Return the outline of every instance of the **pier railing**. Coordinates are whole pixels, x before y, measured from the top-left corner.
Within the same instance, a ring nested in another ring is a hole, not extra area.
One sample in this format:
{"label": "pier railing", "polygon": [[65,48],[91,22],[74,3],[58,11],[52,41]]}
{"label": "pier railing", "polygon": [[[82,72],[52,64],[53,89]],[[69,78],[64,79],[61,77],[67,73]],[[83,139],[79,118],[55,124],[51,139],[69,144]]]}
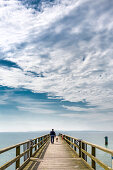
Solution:
{"label": "pier railing", "polygon": [[[13,150],[11,149],[15,149],[16,154],[15,152],[16,157],[11,160],[7,162],[3,165],[0,168],[0,170],[4,170],[10,166],[14,163],[16,163],[15,168],[16,169],[20,169],[20,167],[24,167],[24,165],[25,165],[29,162],[30,158],[31,157],[35,155],[43,146],[45,144],[48,142],[50,135],[48,134],[46,135],[44,135],[40,137],[38,137],[34,139],[28,140],[24,142],[14,145],[10,147],[5,148],[0,150],[0,155],[7,152],[8,151]],[[23,162],[21,166],[20,164],[20,160],[23,156],[24,157],[24,161]],[[21,154],[21,151],[22,149],[19,147],[23,146],[23,152]]]}
{"label": "pier railing", "polygon": [[[87,165],[88,166],[92,169],[96,170],[96,163],[101,167],[106,170],[113,170],[113,160],[112,163],[112,168],[107,165],[101,161],[96,157],[96,149],[97,149],[106,153],[110,154],[112,159],[113,159],[113,150],[108,149],[94,144],[90,143],[80,139],[65,135],[66,134],[60,134],[62,138],[63,139],[67,142],[65,143],[68,143],[70,146]],[[91,160],[91,165],[88,163],[87,158],[88,156]],[[90,152],[89,154],[87,147],[88,148],[89,145],[91,147]]]}

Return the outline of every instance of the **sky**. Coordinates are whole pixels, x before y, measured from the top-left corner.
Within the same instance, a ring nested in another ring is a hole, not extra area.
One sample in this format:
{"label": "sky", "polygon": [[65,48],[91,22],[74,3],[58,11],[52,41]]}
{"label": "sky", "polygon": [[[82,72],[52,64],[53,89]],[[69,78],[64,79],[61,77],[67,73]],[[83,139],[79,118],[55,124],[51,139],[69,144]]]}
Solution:
{"label": "sky", "polygon": [[40,0],[0,0],[0,132],[49,130],[53,128],[56,130],[108,130],[113,131],[113,0],[107,0]]}

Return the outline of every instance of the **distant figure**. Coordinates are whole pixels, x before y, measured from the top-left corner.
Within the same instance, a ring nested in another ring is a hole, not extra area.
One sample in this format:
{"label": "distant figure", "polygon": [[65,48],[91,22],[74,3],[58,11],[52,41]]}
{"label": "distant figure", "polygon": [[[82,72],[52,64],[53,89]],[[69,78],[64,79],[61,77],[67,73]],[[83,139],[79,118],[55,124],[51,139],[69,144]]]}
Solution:
{"label": "distant figure", "polygon": [[52,129],[52,131],[50,133],[51,139],[51,143],[54,144],[54,138],[56,135],[54,131],[54,129]]}

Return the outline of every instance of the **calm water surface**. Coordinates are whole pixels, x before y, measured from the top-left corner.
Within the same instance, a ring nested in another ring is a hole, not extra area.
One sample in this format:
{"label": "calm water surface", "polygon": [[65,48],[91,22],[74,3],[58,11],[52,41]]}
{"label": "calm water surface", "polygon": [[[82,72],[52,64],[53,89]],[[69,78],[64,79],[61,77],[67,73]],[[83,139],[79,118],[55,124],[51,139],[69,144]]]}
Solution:
{"label": "calm water surface", "polygon": [[[72,136],[81,139],[82,139],[87,141],[101,146],[106,147],[110,149],[113,149],[113,132],[98,132],[92,131],[94,132],[84,131],[64,131],[66,132],[61,132],[66,134],[70,136]],[[39,132],[26,132],[4,133],[0,133],[0,149],[25,141],[29,139],[33,139],[33,138],[41,136],[45,134],[49,133],[49,131],[41,131]],[[105,153],[101,151],[97,150],[96,152],[97,158],[98,158],[105,163],[110,166],[111,166],[111,155]],[[0,157],[0,166],[11,159],[13,159],[15,156],[15,149],[14,149],[9,152],[1,154]],[[104,137],[107,136],[108,136],[109,142],[108,146],[105,146],[104,141]],[[15,169],[15,165],[13,165],[9,168],[6,169],[8,170],[13,170]],[[97,165],[97,170],[101,170],[103,169],[98,166]],[[88,148],[88,150],[90,153],[91,148]],[[21,161],[23,161],[23,158],[21,158]],[[88,162],[90,162],[90,159],[88,159]],[[22,147],[21,150],[23,149]]]}

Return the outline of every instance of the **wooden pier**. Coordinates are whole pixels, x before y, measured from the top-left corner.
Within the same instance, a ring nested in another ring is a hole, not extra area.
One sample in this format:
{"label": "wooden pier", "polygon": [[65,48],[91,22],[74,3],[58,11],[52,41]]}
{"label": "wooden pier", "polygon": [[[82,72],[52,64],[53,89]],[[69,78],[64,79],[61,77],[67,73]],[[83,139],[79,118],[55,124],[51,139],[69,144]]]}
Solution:
{"label": "wooden pier", "polygon": [[77,154],[75,154],[71,148],[66,143],[66,142],[61,139],[61,137],[60,136],[57,143],[56,140],[54,144],[49,143],[48,147],[47,147],[46,151],[45,151],[41,154],[39,158],[31,158],[29,164],[26,165],[24,169],[25,170],[58,170],[78,170],[82,169],[86,170],[89,169],[83,161],[79,158]]}
{"label": "wooden pier", "polygon": [[[24,142],[10,147],[6,148],[0,150],[0,154],[2,154],[9,151],[9,150],[16,149],[16,157],[0,167],[0,170],[4,170],[13,164],[15,164],[15,168],[13,169],[20,170],[83,170],[94,169],[96,170],[96,164],[97,164],[101,167],[106,170],[112,170],[112,164],[111,167],[110,167],[98,159],[96,157],[96,149],[98,149],[111,155],[112,156],[113,155],[113,151],[99,146],[79,139],[68,136],[64,134],[60,134],[58,138],[58,141],[55,140],[54,144],[50,144],[50,135],[49,134],[30,140]],[[89,145],[91,149],[90,152],[86,149]],[[87,160],[87,156],[91,159],[90,164]],[[19,160],[23,157],[23,162]]]}

